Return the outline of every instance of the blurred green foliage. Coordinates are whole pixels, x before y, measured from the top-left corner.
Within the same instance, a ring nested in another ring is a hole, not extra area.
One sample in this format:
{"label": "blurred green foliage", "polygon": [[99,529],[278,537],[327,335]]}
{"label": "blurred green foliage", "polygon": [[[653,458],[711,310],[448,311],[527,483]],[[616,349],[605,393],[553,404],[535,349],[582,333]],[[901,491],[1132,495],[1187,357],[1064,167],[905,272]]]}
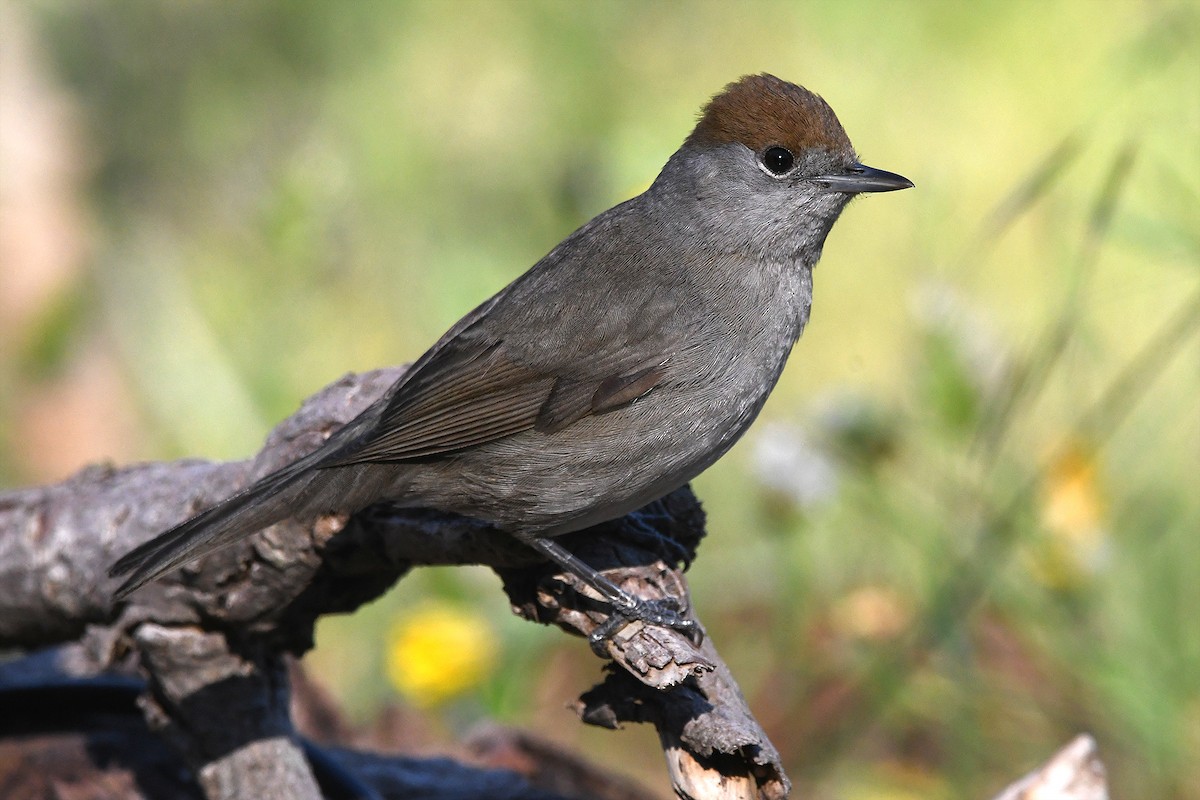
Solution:
{"label": "blurred green foliage", "polygon": [[[413,359],[460,315],[526,268],[580,222],[649,184],[708,96],[739,74],[767,70],[820,91],[836,109],[866,162],[910,176],[916,190],[854,202],[833,233],[818,271],[813,320],[757,432],[697,482],[712,530],[692,574],[698,606],[805,797],[985,797],[1082,729],[1097,735],[1119,797],[1182,798],[1200,796],[1200,495],[1200,303],[1200,7],[1194,2],[937,2],[701,3],[255,2],[34,3],[29,13],[53,71],[77,106],[94,240],[85,268],[23,332],[20,353],[0,361],[0,412],[18,420],[0,453],[0,472],[13,483],[32,475],[15,398],[99,341],[117,355],[149,457],[242,457],[307,394],[345,372]],[[510,618],[492,577],[474,570],[429,570],[408,578],[387,600],[325,626],[310,663],[362,719],[387,698],[383,630],[422,598],[475,609],[500,631],[504,660],[474,693],[441,709],[449,730],[485,713],[541,729],[655,785],[663,785],[648,733],[586,732],[560,707],[597,672],[586,647]],[[786,468],[763,466],[766,423]]]}

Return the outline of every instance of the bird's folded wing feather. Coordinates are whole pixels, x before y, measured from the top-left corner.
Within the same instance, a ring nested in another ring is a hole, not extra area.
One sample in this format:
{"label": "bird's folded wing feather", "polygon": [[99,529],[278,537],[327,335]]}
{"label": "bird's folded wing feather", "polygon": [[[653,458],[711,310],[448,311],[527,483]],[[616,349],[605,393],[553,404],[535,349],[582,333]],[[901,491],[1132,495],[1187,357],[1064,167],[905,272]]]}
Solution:
{"label": "bird's folded wing feather", "polygon": [[666,354],[647,360],[641,349],[623,344],[590,354],[596,377],[579,377],[579,364],[531,363],[513,353],[505,341],[477,342],[467,333],[442,342],[417,364],[387,401],[375,423],[319,464],[326,467],[372,462],[395,462],[443,455],[530,430],[553,434],[587,416],[621,408],[651,391],[663,379]]}
{"label": "bird's folded wing feather", "polygon": [[609,248],[586,260],[572,257],[572,241],[609,217],[620,218],[621,205],[581,229],[535,267],[461,320],[403,376],[387,397],[363,417],[363,424],[323,459],[320,466],[413,460],[448,454],[530,430],[549,435],[589,416],[620,409],[646,395],[683,366],[675,360],[693,345],[698,333],[678,312],[678,292],[646,268],[649,246],[643,238],[606,237]]}

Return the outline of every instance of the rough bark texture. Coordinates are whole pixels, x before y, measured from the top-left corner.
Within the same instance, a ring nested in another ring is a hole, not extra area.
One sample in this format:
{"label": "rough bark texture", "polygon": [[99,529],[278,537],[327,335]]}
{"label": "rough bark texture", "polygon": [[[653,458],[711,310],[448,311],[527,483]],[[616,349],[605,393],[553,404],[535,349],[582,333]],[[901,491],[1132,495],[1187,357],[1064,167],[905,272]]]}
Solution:
{"label": "rough bark texture", "polygon": [[[527,617],[585,635],[606,619],[606,607],[570,576],[561,575],[511,538],[473,520],[435,512],[375,507],[352,518],[289,519],[164,578],[114,606],[105,570],[121,553],[310,450],[381,394],[401,374],[396,369],[343,378],[314,397],[273,432],[262,451],[251,461],[220,464],[193,461],[114,468],[93,466],[61,484],[0,494],[0,647],[36,648],[83,638],[98,665],[108,667],[135,656],[149,680],[141,706],[150,725],[171,741],[195,772],[205,796],[316,797],[320,794],[288,715],[287,656],[311,648],[314,625],[322,614],[349,611],[381,594],[415,564],[487,564],[501,575],[513,609]],[[585,722],[613,727],[623,721],[648,721],[658,728],[676,790],[684,797],[785,797],[789,786],[778,759],[710,641],[698,646],[674,630],[629,625],[606,646],[606,655],[622,668],[586,694],[578,706]],[[703,512],[687,488],[623,519],[563,538],[564,544],[640,598],[672,597],[689,609],[686,584],[676,565],[690,560],[703,533]]]}
{"label": "rough bark texture", "polygon": [[[498,572],[515,613],[584,636],[606,621],[606,605],[572,576],[561,575],[514,540],[476,521],[436,512],[376,507],[357,515],[288,520],[166,577],[114,606],[106,568],[123,552],[312,448],[382,393],[401,373],[389,370],[344,378],[318,394],[275,430],[252,461],[230,463],[184,462],[89,468],[61,484],[0,494],[0,648],[34,649],[76,643],[0,669],[0,793],[7,797],[181,797],[230,798],[405,797],[546,800],[562,797],[639,798],[645,793],[527,736],[491,731],[475,737],[475,753],[490,753],[509,770],[472,767],[452,761],[405,759],[314,747],[297,735],[293,683],[303,696],[312,694],[301,677],[289,678],[289,657],[311,648],[315,622],[323,614],[349,611],[381,594],[416,564],[486,564]],[[603,648],[610,665],[604,681],[582,695],[576,706],[583,722],[616,729],[622,722],[650,722],[659,733],[674,791],[682,798],[783,798],[790,788],[776,752],[751,714],[735,682],[709,639],[696,643],[677,632],[638,623],[620,630]],[[639,598],[673,598],[694,620],[679,563],[689,563],[703,534],[704,514],[686,487],[628,517],[563,538],[563,544]],[[1104,772],[1090,738],[1080,737],[1046,766],[1006,790],[998,799],[1104,800]],[[318,702],[300,716],[334,733],[341,724]],[[136,697],[144,719],[131,718]],[[132,677],[135,661],[146,679]]]}

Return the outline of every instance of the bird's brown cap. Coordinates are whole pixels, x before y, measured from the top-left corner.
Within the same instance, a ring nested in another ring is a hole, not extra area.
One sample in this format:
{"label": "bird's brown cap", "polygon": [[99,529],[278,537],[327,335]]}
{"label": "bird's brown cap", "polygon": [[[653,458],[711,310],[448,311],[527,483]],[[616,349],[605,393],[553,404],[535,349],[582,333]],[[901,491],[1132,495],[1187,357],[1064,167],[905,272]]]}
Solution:
{"label": "bird's brown cap", "polygon": [[687,140],[687,144],[711,146],[739,142],[757,153],[773,145],[783,146],[797,154],[808,148],[817,148],[855,160],[854,150],[841,124],[828,104],[819,96],[800,86],[766,73],[744,77],[728,85],[707,104],[696,127]]}

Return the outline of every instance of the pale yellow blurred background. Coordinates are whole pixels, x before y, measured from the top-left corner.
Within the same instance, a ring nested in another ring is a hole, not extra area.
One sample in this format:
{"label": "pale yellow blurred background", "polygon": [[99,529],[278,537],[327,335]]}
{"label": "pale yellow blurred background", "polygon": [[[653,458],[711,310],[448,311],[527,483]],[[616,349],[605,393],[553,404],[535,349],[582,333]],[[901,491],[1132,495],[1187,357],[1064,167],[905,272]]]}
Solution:
{"label": "pale yellow blurred background", "polygon": [[[695,485],[710,515],[710,534],[691,573],[698,605],[805,797],[836,798],[985,797],[1082,729],[1096,734],[1120,797],[1200,797],[1200,497],[1200,3],[1186,1],[681,3],[405,2],[101,3],[66,1],[0,4],[0,481],[9,486],[58,480],[94,460],[247,457],[302,398],[346,372],[412,360],[466,310],[519,274],[577,225],[648,185],[714,91],[744,73],[768,71],[820,92],[834,107],[866,163],[910,176],[916,190],[855,201],[834,230],[817,271],[813,319],[757,429]],[[445,742],[489,717],[534,728],[668,793],[651,731],[585,731],[563,707],[599,673],[584,644],[510,618],[494,577],[471,569],[420,572],[370,609],[326,624],[309,663],[359,721],[400,702]],[[453,672],[404,671],[439,649],[439,630],[474,655]]]}

